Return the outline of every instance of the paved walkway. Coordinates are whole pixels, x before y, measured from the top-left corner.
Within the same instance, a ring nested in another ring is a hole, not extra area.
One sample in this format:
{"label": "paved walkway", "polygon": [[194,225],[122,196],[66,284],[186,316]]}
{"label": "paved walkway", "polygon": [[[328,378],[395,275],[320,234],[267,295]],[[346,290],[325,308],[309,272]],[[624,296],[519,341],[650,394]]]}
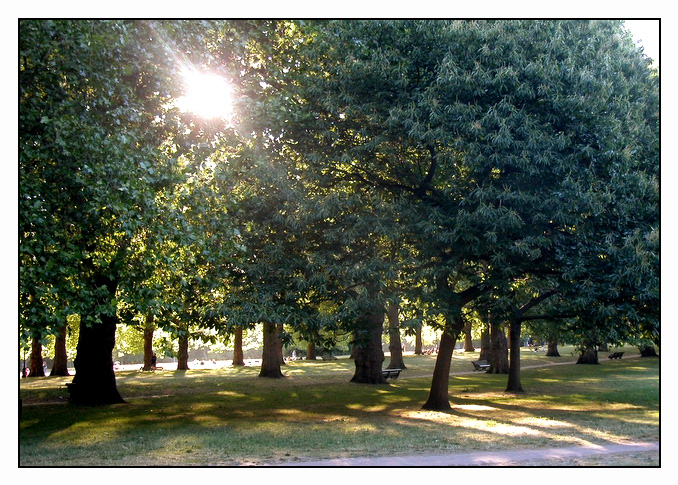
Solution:
{"label": "paved walkway", "polygon": [[629,453],[659,450],[659,442],[633,442],[624,444],[593,445],[584,447],[571,447],[506,451],[476,452],[453,454],[392,457],[358,458],[335,459],[316,461],[282,463],[275,466],[310,467],[432,467],[459,466],[503,466],[520,465],[521,462],[569,458],[588,457],[607,454]]}

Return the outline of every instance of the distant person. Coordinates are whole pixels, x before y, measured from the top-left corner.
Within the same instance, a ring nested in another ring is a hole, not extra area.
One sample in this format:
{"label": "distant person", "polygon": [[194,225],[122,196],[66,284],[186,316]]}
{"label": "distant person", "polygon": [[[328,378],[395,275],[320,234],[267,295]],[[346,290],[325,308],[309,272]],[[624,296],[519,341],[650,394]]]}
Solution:
{"label": "distant person", "polygon": [[157,359],[156,354],[153,354],[152,356],[151,363],[151,367],[154,368],[155,368],[157,363]]}

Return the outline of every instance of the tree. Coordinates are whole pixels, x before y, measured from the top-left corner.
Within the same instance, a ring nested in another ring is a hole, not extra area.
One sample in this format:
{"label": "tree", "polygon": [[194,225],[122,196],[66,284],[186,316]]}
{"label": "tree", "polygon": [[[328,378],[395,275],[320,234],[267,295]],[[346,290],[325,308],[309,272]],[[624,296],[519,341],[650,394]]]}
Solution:
{"label": "tree", "polygon": [[490,357],[489,362],[490,366],[487,371],[488,373],[501,374],[509,374],[508,345],[504,328],[496,319],[490,319]]}
{"label": "tree", "polygon": [[69,21],[29,20],[20,22],[20,224],[22,327],[50,331],[63,318],[64,302],[68,302],[68,312],[81,315],[75,379],[69,389],[72,401],[90,404],[122,402],[115,384],[111,354],[113,348],[119,295],[130,291],[145,277],[131,262],[139,255],[152,256],[143,250],[143,232],[164,233],[156,196],[185,177],[173,151],[168,149],[168,140],[181,138],[182,126],[176,111],[169,109],[169,101],[179,95],[179,65],[168,41],[174,33],[174,40],[186,46],[196,41],[189,24],[136,21]]}
{"label": "tree", "polygon": [[34,337],[32,341],[30,357],[29,362],[29,377],[45,377],[44,368],[44,364],[42,356],[42,343],[40,339]]}
{"label": "tree", "polygon": [[68,376],[68,365],[67,367],[68,360],[66,344],[66,340],[68,329],[68,322],[66,320],[63,326],[59,330],[59,332],[56,336],[55,340],[54,353],[55,355],[52,369],[49,376]]}
{"label": "tree", "polygon": [[143,351],[143,371],[150,371],[154,367],[153,358],[154,354],[153,347],[153,338],[155,327],[153,314],[146,315],[143,331],[144,348]]}
{"label": "tree", "polygon": [[243,341],[243,326],[236,326],[234,332],[234,347],[232,365],[235,366],[244,366]]}
{"label": "tree", "polygon": [[[143,314],[157,309],[159,326],[176,317],[202,328],[230,329],[265,324],[264,340],[272,344],[271,326],[286,325],[293,331],[318,316],[319,305],[331,301],[335,315],[318,321],[356,336],[355,382],[383,383],[381,339],[386,305],[396,292],[406,306],[418,304],[417,320],[430,322],[443,333],[426,409],[449,409],[449,368],[453,347],[465,328],[464,312],[483,301],[498,300],[494,321],[500,317],[510,324],[512,341],[518,337],[526,303],[548,291],[558,291],[560,309],[576,316],[571,329],[587,346],[628,336],[658,335],[658,143],[657,78],[618,21],[237,21],[218,24],[189,22],[23,22],[21,32],[20,201],[22,333],[25,339],[56,330],[66,308],[82,315],[75,384],[71,388],[73,400],[119,402],[110,360],[117,314],[124,301]],[[239,93],[237,129],[175,115],[166,106],[177,93],[172,78],[174,56],[186,60],[189,52],[207,66],[220,62]],[[176,306],[156,303],[162,293],[175,295]],[[178,227],[160,223],[160,214],[176,216]],[[151,276],[164,269],[170,277],[159,283]],[[528,281],[517,302],[513,286]]]}
{"label": "tree", "polygon": [[278,348],[278,336],[277,338],[276,324],[271,322],[263,321],[263,347],[261,371],[260,372],[259,377],[279,378],[285,377],[282,373],[280,366],[280,360]]}
{"label": "tree", "polygon": [[387,368],[392,369],[406,369],[406,368],[403,358],[402,345],[400,335],[400,327],[398,317],[398,304],[390,303],[387,308],[388,325],[390,360]]}
{"label": "tree", "polygon": [[464,335],[464,352],[474,352],[475,350],[472,340],[472,328],[471,321],[467,320],[466,326],[465,326],[463,331]]}
{"label": "tree", "polygon": [[427,286],[429,307],[444,316],[443,335],[427,408],[448,408],[446,372],[453,345],[463,328],[460,309],[491,288],[536,272],[550,271],[563,274],[571,282],[569,266],[577,254],[573,247],[589,244],[588,235],[615,231],[591,216],[611,200],[604,187],[621,182],[620,175],[649,162],[643,155],[630,165],[632,151],[652,141],[653,123],[647,121],[645,89],[653,89],[648,63],[636,49],[619,22],[551,21],[426,22],[397,21],[372,23],[349,21],[316,24],[308,58],[314,65],[299,63],[310,73],[294,101],[308,109],[290,108],[302,125],[286,132],[295,150],[305,153],[308,164],[335,187],[346,186],[381,192],[400,216],[400,234],[407,234],[420,264],[414,264],[418,292]]}

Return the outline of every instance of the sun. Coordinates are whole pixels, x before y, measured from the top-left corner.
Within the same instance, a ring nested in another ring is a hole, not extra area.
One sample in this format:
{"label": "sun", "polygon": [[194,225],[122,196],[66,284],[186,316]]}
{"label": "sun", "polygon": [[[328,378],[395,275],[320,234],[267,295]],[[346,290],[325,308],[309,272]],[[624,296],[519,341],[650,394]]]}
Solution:
{"label": "sun", "polygon": [[232,96],[232,88],[226,79],[216,74],[191,70],[187,70],[182,75],[185,88],[185,95],[177,99],[176,104],[182,111],[191,112],[205,119],[227,119],[231,117],[233,111]]}

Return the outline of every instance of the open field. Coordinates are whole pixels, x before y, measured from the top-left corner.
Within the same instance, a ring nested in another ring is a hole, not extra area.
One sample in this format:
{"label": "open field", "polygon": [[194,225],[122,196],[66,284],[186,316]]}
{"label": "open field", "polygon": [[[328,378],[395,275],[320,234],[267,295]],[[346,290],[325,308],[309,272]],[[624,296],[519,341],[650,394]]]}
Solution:
{"label": "open field", "polygon": [[[659,359],[637,357],[637,351],[628,347],[623,359],[610,361],[600,352],[601,366],[552,365],[576,360],[566,349],[561,349],[562,358],[546,358],[544,354],[523,349],[522,380],[526,392],[519,395],[504,393],[506,376],[472,372],[471,360],[477,359],[477,353],[457,353],[453,359],[450,384],[451,412],[433,412],[420,409],[428,394],[435,356],[405,356],[407,368],[399,379],[382,386],[350,384],[354,363],[347,359],[314,362],[294,361],[285,366],[286,379],[260,379],[257,367],[152,372],[122,371],[117,373],[119,391],[129,403],[93,408],[64,404],[67,396],[64,384],[72,378],[21,379],[20,396],[25,403],[20,424],[20,466],[138,466],[280,464],[329,458],[452,453],[478,450],[529,449],[659,440]],[[601,457],[578,465],[657,466],[658,453],[629,456],[615,455],[610,463]]]}

